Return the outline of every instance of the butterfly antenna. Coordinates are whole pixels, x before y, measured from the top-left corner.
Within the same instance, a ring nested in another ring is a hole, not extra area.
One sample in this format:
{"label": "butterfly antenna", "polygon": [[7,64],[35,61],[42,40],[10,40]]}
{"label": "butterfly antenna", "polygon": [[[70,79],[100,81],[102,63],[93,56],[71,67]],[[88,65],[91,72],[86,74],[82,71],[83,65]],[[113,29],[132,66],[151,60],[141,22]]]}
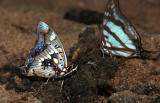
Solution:
{"label": "butterfly antenna", "polygon": [[144,51],[142,54],[142,58],[145,59],[153,60],[156,61],[160,58],[160,54],[156,55],[158,56],[151,57],[152,55],[153,54],[157,54],[155,53],[160,51]]}
{"label": "butterfly antenna", "polygon": [[143,52],[141,54],[141,58],[144,59],[152,60],[157,61],[159,59],[160,55],[159,53],[156,57],[151,57],[151,54],[154,54],[159,51],[149,51],[143,50]]}

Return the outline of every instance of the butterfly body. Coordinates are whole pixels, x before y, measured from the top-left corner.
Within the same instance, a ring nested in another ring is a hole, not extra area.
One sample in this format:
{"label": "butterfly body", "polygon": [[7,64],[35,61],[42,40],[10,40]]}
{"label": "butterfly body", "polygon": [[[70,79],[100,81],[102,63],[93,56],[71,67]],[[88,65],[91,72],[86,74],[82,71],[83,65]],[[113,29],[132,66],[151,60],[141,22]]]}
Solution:
{"label": "butterfly body", "polygon": [[143,51],[141,44],[141,40],[139,35],[137,32],[128,20],[123,15],[120,10],[119,5],[119,1],[117,0],[109,0],[109,1],[106,7],[104,14],[102,30],[102,45],[101,43],[102,50],[104,53],[109,54],[120,56],[128,57],[132,57],[141,56],[141,54]]}
{"label": "butterfly body", "polygon": [[26,62],[26,66],[21,67],[22,73],[23,75],[30,76],[36,76],[48,78],[59,78],[63,77],[72,72],[76,70],[77,68],[76,64],[74,67],[73,65],[69,66],[68,67],[67,58],[64,49],[58,37],[52,29],[45,23],[41,21],[38,24],[37,29],[37,33],[39,37],[38,42],[35,46],[31,51],[31,53],[29,57],[28,57]]}

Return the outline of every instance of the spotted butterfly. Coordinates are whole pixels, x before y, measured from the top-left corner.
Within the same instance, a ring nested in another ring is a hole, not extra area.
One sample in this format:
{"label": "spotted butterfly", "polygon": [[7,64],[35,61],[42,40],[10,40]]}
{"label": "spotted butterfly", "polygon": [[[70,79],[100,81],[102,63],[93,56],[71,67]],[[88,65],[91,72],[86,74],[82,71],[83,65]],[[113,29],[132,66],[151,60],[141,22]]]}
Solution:
{"label": "spotted butterfly", "polygon": [[141,43],[141,39],[138,33],[127,19],[123,15],[120,10],[119,5],[119,0],[109,0],[108,4],[106,6],[104,14],[102,30],[102,40],[101,49],[103,53],[114,55],[128,57],[139,57],[142,55],[143,51]]}
{"label": "spotted butterfly", "polygon": [[55,33],[45,22],[39,21],[38,25],[37,26],[37,33],[39,37],[38,38],[38,42],[35,46],[31,51],[31,53],[28,58],[27,58],[24,66],[22,67],[21,68],[22,74],[28,76],[36,76],[48,78],[59,78],[63,77],[72,72],[76,70],[77,69],[77,65],[69,65],[68,67],[67,58],[64,49],[58,37]]}

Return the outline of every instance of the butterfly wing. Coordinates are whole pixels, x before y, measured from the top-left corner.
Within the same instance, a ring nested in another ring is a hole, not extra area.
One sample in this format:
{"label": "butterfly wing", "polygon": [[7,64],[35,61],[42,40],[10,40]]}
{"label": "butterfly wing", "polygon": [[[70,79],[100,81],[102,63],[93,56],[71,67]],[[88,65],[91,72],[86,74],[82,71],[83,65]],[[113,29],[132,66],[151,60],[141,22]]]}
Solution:
{"label": "butterfly wing", "polygon": [[110,54],[127,57],[139,56],[141,51],[142,51],[141,40],[139,35],[133,27],[121,12],[119,6],[119,0],[109,0],[109,1],[106,7],[104,14],[102,30],[102,48],[105,53]]}
{"label": "butterfly wing", "polygon": [[45,23],[41,21],[40,21],[37,26],[37,33],[38,35],[42,35],[41,40],[44,40],[45,46],[42,51],[38,53],[33,56],[34,58],[33,62],[31,63],[25,74],[28,76],[34,76],[34,75],[42,77],[51,78],[51,77],[58,78],[65,76],[70,73],[76,70],[77,68],[77,66],[75,66],[72,68],[71,66],[67,66],[67,60],[65,52],[63,47],[58,37],[52,29]]}
{"label": "butterfly wing", "polygon": [[31,64],[27,75],[30,76],[34,76],[34,75],[36,76],[50,78],[52,77],[57,78],[61,76],[64,76],[59,73],[64,72],[66,71],[66,67],[64,67],[64,65],[62,64],[64,64],[63,60],[61,60],[62,58],[55,48],[54,49],[53,45],[47,45],[45,49],[44,48],[43,52],[40,53],[35,56],[34,59],[33,63]]}

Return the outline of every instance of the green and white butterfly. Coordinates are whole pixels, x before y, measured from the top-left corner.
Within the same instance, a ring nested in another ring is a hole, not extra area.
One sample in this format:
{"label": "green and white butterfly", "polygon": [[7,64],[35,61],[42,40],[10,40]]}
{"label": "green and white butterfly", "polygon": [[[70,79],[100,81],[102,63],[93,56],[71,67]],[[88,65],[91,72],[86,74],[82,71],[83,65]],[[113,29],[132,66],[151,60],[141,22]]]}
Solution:
{"label": "green and white butterfly", "polygon": [[138,33],[128,20],[125,17],[121,12],[119,6],[119,0],[109,0],[108,4],[106,6],[104,14],[102,30],[101,37],[102,35],[102,40],[101,49],[104,53],[118,56],[131,57],[141,57],[142,54],[144,50],[143,49],[141,43],[141,39]]}

